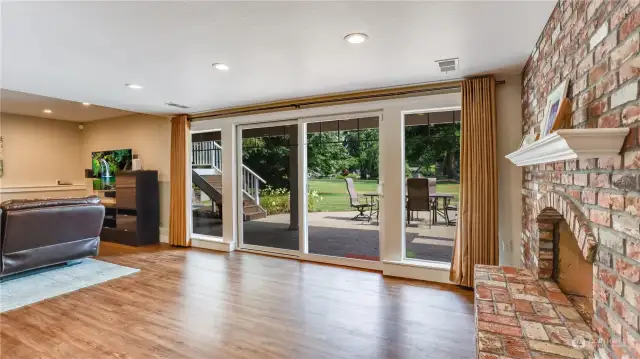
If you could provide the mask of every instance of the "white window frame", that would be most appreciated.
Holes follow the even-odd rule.
[[[316,122],[325,119],[349,118],[352,114],[373,113],[381,113],[380,132],[381,201],[385,204],[381,206],[380,241],[380,262],[364,261],[309,254],[302,251],[297,253],[297,258],[307,260],[379,270],[385,275],[449,283],[449,270],[441,264],[433,265],[426,261],[414,261],[405,259],[404,193],[405,189],[404,166],[404,116],[408,114],[447,111],[461,109],[461,93],[456,92],[415,97],[320,107],[279,112],[223,118],[201,120],[192,123],[192,131],[198,131],[217,128],[222,130],[223,143],[233,143],[233,151],[223,151],[223,196],[233,199],[223,201],[223,213],[225,217],[221,250],[233,251],[238,240],[238,208],[237,201],[239,182],[237,178],[238,166],[237,156],[241,149],[237,134],[238,127],[249,124],[271,126],[280,121],[294,120],[298,123]],[[299,190],[303,192],[306,187],[306,177],[299,174]],[[298,133],[299,139],[304,134],[300,125]],[[300,171],[306,172],[306,166],[300,166]],[[301,142],[306,144],[306,134]],[[298,208],[306,208],[302,202]],[[300,229],[306,229],[306,221],[304,227],[300,224]],[[300,151],[307,146],[298,146]],[[299,216],[302,223],[306,218]],[[306,237],[300,239],[306,243]],[[290,256],[282,252],[282,256]],[[305,159],[299,155],[299,160]],[[301,194],[300,199],[306,198]],[[360,262],[372,262],[367,264]]]

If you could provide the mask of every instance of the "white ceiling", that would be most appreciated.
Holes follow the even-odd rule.
[[[78,122],[87,122],[109,118],[126,116],[134,113],[126,111],[94,105],[84,106],[82,103],[37,95],[8,90],[4,89],[0,89],[0,111],[6,113],[23,115]],[[42,111],[49,108],[52,112],[48,114]]]
[[[468,75],[505,70],[520,72],[554,6],[556,1],[501,1],[367,2],[104,2],[6,2],[2,2],[2,88],[76,101],[84,101],[124,110],[155,114],[190,113],[213,109],[310,95],[460,78]],[[440,73],[435,60],[459,56],[460,70],[446,74]],[[342,37],[353,32],[364,32],[370,36],[367,42],[357,45],[348,44]],[[227,63],[231,68],[227,73],[211,68],[213,62]],[[191,106],[186,110],[176,109],[165,105],[169,101]],[[126,82],[144,85],[144,90],[135,91],[125,87]]]

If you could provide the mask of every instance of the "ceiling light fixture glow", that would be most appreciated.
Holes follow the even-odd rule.
[[[142,89],[144,88],[140,85],[136,84],[126,84],[125,86],[131,89],[135,89],[137,90]]]
[[[367,40],[368,38],[367,34],[361,33],[351,33],[353,34],[348,34],[344,39],[350,43],[354,44],[358,44],[363,42]]]
[[[229,70],[229,66],[223,63],[214,63],[212,66],[219,70],[223,71],[227,71]]]
[[[43,113],[50,114],[52,113],[52,110],[50,109],[45,109],[44,108]]]
[[[87,102],[83,102],[82,105],[85,106],[90,106],[91,104]]]

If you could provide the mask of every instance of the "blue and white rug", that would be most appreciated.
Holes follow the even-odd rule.
[[[132,268],[97,260],[86,258],[76,265],[53,267],[48,269],[40,270],[33,274],[29,274],[13,279],[6,280],[0,283],[0,313],[15,309],[87,287],[138,272],[139,269]]]

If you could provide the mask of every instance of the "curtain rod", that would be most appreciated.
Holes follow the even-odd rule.
[[[393,98],[410,97],[433,92],[441,92],[448,93],[460,89],[460,80],[454,80],[445,82],[423,84],[391,88],[387,88],[325,95],[278,101],[267,103],[223,109],[193,114],[187,116],[190,121],[194,121],[224,117],[233,117],[245,115],[283,111],[326,106],[331,104],[335,105],[380,100]],[[496,85],[500,85],[506,82],[501,80],[495,81]]]

